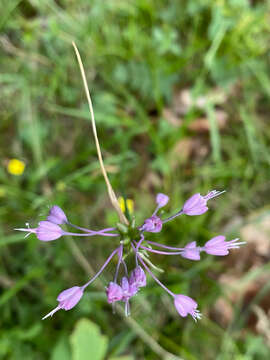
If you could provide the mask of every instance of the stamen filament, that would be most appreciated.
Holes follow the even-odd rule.
[[[53,314],[57,312],[57,311],[61,309],[60,305],[59,305],[50,312],[41,319],[43,320],[49,317],[50,315],[52,317]]]

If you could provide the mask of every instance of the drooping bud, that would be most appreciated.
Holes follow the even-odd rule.
[[[185,295],[184,295],[179,294],[174,296],[174,304],[176,308],[176,309],[180,315],[180,316],[185,317],[189,314],[192,316],[195,321],[196,321],[201,318],[201,314],[200,313],[197,309],[197,303],[191,298]]]
[[[168,202],[169,201],[169,197],[166,195],[162,193],[158,193],[156,197],[156,202],[158,206],[158,208],[164,207]]]
[[[138,289],[136,285],[132,283],[130,285],[130,283],[127,277],[123,277],[121,282],[121,286],[123,293],[122,301],[127,301],[133,296],[137,293]]]
[[[162,228],[162,220],[156,215],[154,215],[147,219],[146,219],[144,223],[141,228],[142,231],[150,232],[157,233],[155,232],[160,232]]]
[[[67,218],[64,212],[59,206],[55,205],[50,209],[49,214],[47,217],[47,221],[49,221],[56,224],[60,225],[68,222]]]
[[[137,266],[131,273],[129,281],[130,286],[131,285],[134,285],[138,288],[147,286],[146,285],[146,276],[144,270],[139,266]]]
[[[114,303],[114,302],[122,300],[123,295],[123,291],[121,287],[117,284],[114,282],[110,282],[109,285],[106,290],[107,298],[108,303]]]

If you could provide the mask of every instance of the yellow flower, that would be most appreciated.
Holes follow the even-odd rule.
[[[13,175],[19,176],[23,174],[25,167],[25,163],[23,161],[16,159],[12,159],[10,160],[9,161],[7,167],[8,172]]]
[[[126,199],[126,205],[129,212],[131,215],[134,211],[134,201],[131,199]],[[118,200],[118,202],[120,206],[122,212],[125,213],[126,209],[125,205],[125,201],[123,197],[119,197]]]

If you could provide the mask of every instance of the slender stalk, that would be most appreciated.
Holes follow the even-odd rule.
[[[81,287],[82,289],[83,290],[91,284],[104,270],[111,260],[115,254],[119,251],[120,247],[119,247],[113,251],[107,259],[101,268],[96,274],[93,278],[92,278],[85,284]]]
[[[147,240],[146,241],[147,243],[155,246],[171,250],[180,250],[178,251],[184,250],[184,248],[180,248],[174,247],[169,246],[154,242]]]
[[[105,232],[110,231],[114,231],[117,229],[112,227],[104,229],[97,231],[96,231],[82,227],[76,225],[69,222],[66,224],[70,225],[70,226],[82,231],[92,233],[96,233],[96,234]]]
[[[153,279],[167,292],[173,297],[174,297],[174,293],[172,292],[162,283],[160,281],[152,272],[144,262],[139,254],[137,253],[139,261],[140,261],[143,266]],[[134,245],[132,243],[131,246],[132,246],[134,251],[136,252],[136,249]]]
[[[62,235],[67,235],[74,236],[85,237],[96,236],[94,235],[107,236],[112,237],[119,236],[119,234],[103,233],[96,232],[92,233],[87,233],[83,234],[79,233],[65,232],[64,231]]]
[[[114,281],[114,282],[118,282],[117,281],[119,270],[120,265],[122,261],[123,253],[123,245],[121,244],[119,248],[118,255],[118,261],[115,274]]]
[[[89,107],[90,114],[92,127],[96,146],[99,161],[104,179],[105,179],[109,197],[113,206],[118,214],[120,221],[127,225],[130,224],[122,211],[120,207],[116,196],[109,180],[103,161],[101,150],[97,133],[95,121],[93,108],[89,90],[83,65],[80,54],[75,43],[76,42],[72,42],[80,69],[82,78],[87,99]]]
[[[144,236],[145,235],[141,234],[141,237],[136,246],[136,253],[137,253],[139,248],[141,244],[144,240]]]
[[[141,234],[141,237],[137,244],[135,242],[136,246],[135,255],[136,266],[138,266],[138,250],[141,244],[144,240],[144,236],[145,235]]]
[[[122,259],[122,264],[123,264],[126,277],[128,277],[128,271],[127,266],[125,262],[126,261]]]
[[[181,210],[175,214],[164,220],[162,220],[162,222],[163,224],[174,219],[175,218],[183,214],[183,210]]]
[[[168,252],[156,250],[143,246],[140,246],[140,248],[150,252],[153,253],[154,253],[162,255],[180,255],[183,253],[181,252]]]
[[[158,205],[152,215],[152,216],[156,215],[156,214],[160,208],[160,206]]]

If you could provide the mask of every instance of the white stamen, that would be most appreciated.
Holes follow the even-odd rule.
[[[198,319],[200,320],[202,316],[202,315],[199,310],[194,310],[191,314],[191,315],[195,322],[197,322],[197,318]]]
[[[54,313],[61,309],[61,308],[62,307],[58,306],[49,313],[42,318],[42,320],[43,320],[49,317],[50,315],[52,317]]]
[[[211,191],[206,195],[202,197],[207,201],[222,194],[226,192],[226,190],[220,191],[212,190],[214,191]]]

